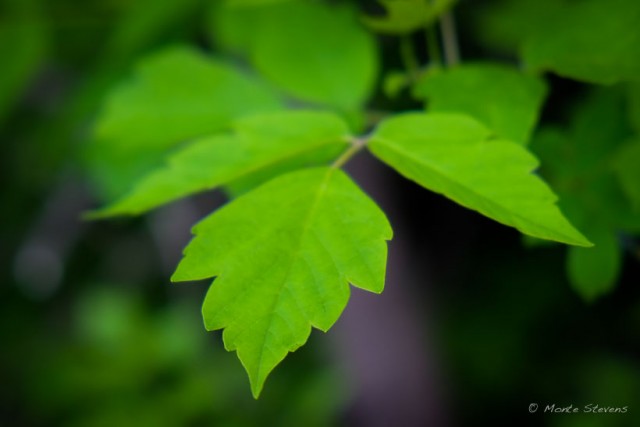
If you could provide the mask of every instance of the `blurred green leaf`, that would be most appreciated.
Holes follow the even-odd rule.
[[[537,69],[549,70],[566,77],[594,83],[609,84],[624,80],[640,80],[640,70],[640,3],[636,0],[611,0],[604,2],[600,0],[586,0],[578,2],[564,2],[563,8],[547,18],[546,22],[539,24],[531,37],[526,40],[523,50],[523,56],[528,65]]]
[[[552,182],[557,189],[562,187],[562,184],[567,182],[574,176],[573,153],[574,148],[567,131],[564,127],[547,125],[537,129],[531,141],[530,148],[539,158],[541,163],[540,170],[543,176]]]
[[[252,8],[226,8],[220,5],[213,10],[212,20],[214,41],[226,48],[245,55],[261,74],[292,96],[308,102],[334,107],[350,113],[366,101],[373,89],[378,70],[378,57],[374,38],[359,24],[355,10],[347,5],[328,5],[318,1],[306,1],[281,4]],[[252,31],[245,31],[249,25]]]
[[[134,78],[118,86],[110,95],[96,125],[95,142],[89,147],[88,158],[91,170],[107,200],[122,194],[138,179],[159,163],[169,149],[177,144],[227,128],[232,120],[251,113],[279,110],[281,106],[278,97],[258,79],[244,73],[227,63],[206,57],[194,50],[182,47],[174,47],[147,58],[137,68]]]
[[[266,5],[276,3],[291,1],[294,0],[221,0],[227,7],[252,7]]]
[[[630,201],[632,202],[636,211],[640,213],[640,140],[636,140],[628,143],[620,147],[614,156],[613,165],[619,179],[622,187]]]
[[[225,2],[217,1],[211,3],[208,13],[207,22],[207,31],[212,41],[216,48],[222,51],[229,51],[233,53],[248,56],[254,41],[259,33],[259,28],[265,20],[264,12],[265,8],[260,7],[250,8],[231,7]],[[247,31],[246,28],[251,28],[251,31]]]
[[[348,128],[340,118],[330,113],[307,111],[294,111],[257,115],[236,121],[233,125],[235,133],[208,137],[194,142],[170,157],[167,166],[157,170],[143,178],[127,196],[93,215],[100,217],[127,214],[139,214],[166,203],[194,193],[210,189],[249,177],[254,185],[294,166],[304,166],[310,163],[317,165],[337,157],[348,145]]]
[[[414,93],[421,98],[426,98],[428,112],[439,112],[466,113],[485,125],[499,136],[523,144],[527,143],[538,118],[546,92],[545,82],[536,77],[528,75],[509,67],[491,64],[465,64],[427,77],[415,86]]]
[[[378,3],[384,6],[386,13],[385,17],[369,16],[363,16],[364,23],[370,28],[378,32],[396,34],[406,34],[430,25],[443,13],[453,7],[457,0],[378,0]]]
[[[579,168],[577,172],[586,174],[602,172],[603,158],[610,157],[617,147],[628,138],[631,132],[625,112],[626,107],[623,93],[616,88],[596,88],[589,91],[582,101],[577,104],[574,110],[570,129],[575,146],[574,151]]]
[[[283,175],[236,199],[201,222],[194,229],[195,237],[184,251],[185,255],[171,280],[178,281],[197,280],[218,276],[210,288],[203,306],[205,324],[208,330],[224,329],[225,346],[229,351],[236,350],[249,376],[254,396],[258,396],[269,373],[288,353],[297,349],[307,341],[312,326],[326,332],[339,317],[349,298],[349,283],[378,294],[384,287],[387,242],[392,236],[391,228],[383,212],[340,170],[333,168],[314,168]]]
[[[628,97],[628,108],[630,123],[634,128],[637,133],[640,133],[640,83],[633,83],[628,85],[628,89],[627,93]]]
[[[570,282],[575,290],[587,301],[591,301],[598,297],[607,293],[615,286],[620,272],[622,253],[616,237],[607,226],[582,227],[586,235],[595,244],[594,248],[582,248],[572,247],[568,249],[567,268]]]
[[[637,191],[640,181],[636,172],[639,160],[634,158],[635,144],[621,144],[632,134],[627,122],[623,93],[616,88],[599,88],[590,92],[574,110],[567,130],[550,127],[542,128],[533,139],[532,148],[540,157],[542,164],[541,171],[558,192],[563,210],[571,221],[585,231],[587,237],[595,243],[595,247],[587,249],[570,248],[566,262],[568,277],[574,289],[585,299],[590,301],[612,290],[618,278],[623,250],[616,238],[618,232],[635,233],[640,232],[640,216],[632,210],[628,199],[623,192],[625,184],[628,191]]]
[[[541,159],[541,170],[543,174],[560,194],[563,205],[570,200],[573,208],[570,217],[573,221],[590,223],[596,218],[607,223],[616,230],[633,230],[639,226],[640,220],[632,211],[612,171],[612,164],[615,153],[624,141],[630,137],[631,131],[627,123],[623,94],[615,88],[608,89],[599,88],[590,92],[574,109],[568,130],[561,130],[557,128],[543,128],[533,140],[532,149]]]
[[[554,136],[548,135],[550,129],[546,128],[541,132],[546,135],[544,140],[537,138],[532,148],[542,156],[543,160],[542,167],[545,172],[557,176],[564,176],[570,179],[577,176],[586,178],[596,176],[606,171],[608,160],[619,145],[630,136],[631,131],[627,123],[623,94],[615,88],[598,88],[588,92],[575,106],[572,111],[569,125],[563,130],[556,128],[552,132]]]
[[[253,62],[258,70],[269,79],[296,97],[306,101],[333,106],[348,111],[356,109],[366,101],[373,89],[378,69],[378,59],[374,39],[358,24],[356,14],[351,8],[340,6],[328,6],[318,2],[298,2],[278,7],[269,12],[267,21],[259,29],[251,55]]]
[[[121,58],[128,58],[133,54],[138,53],[142,47],[148,47],[165,31],[191,13],[193,13],[200,4],[202,0],[138,0],[125,9],[125,13],[121,17],[116,28],[110,35],[106,48],[105,57],[110,61],[116,61]]]
[[[489,2],[479,3],[474,9],[474,13],[470,16],[473,20],[474,34],[481,43],[500,52],[511,53],[516,53],[526,39],[544,27],[545,23],[562,13],[563,0],[497,0]]]
[[[537,159],[522,147],[510,141],[491,139],[491,132],[480,123],[468,116],[458,114],[438,113],[408,113],[385,120],[377,127],[369,146],[373,153],[404,176],[437,193],[442,194],[467,208],[475,210],[503,224],[514,227],[523,233],[533,236],[580,246],[592,245],[566,219],[555,204],[557,197],[543,181],[531,173],[538,165]]]

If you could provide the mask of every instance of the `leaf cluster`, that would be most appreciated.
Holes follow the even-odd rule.
[[[513,28],[503,21],[492,32],[517,33],[518,46],[497,46],[504,49],[519,49],[524,67],[488,62],[449,64],[434,53],[425,68],[407,69],[412,95],[425,105],[422,111],[400,111],[367,124],[367,105],[373,97],[382,65],[373,31],[402,36],[424,29],[430,38],[441,14],[449,13],[454,1],[389,0],[382,2],[388,13],[385,17],[362,16],[351,5],[312,1],[217,1],[210,12],[211,36],[219,54],[211,55],[186,47],[173,47],[142,60],[131,79],[114,88],[98,121],[88,160],[109,204],[91,216],[137,215],[195,193],[223,188],[235,198],[199,222],[172,280],[185,281],[215,278],[202,308],[208,330],[222,329],[226,349],[236,351],[249,375],[254,396],[258,396],[270,371],[288,355],[306,342],[312,327],[325,331],[333,325],[347,304],[351,285],[379,294],[384,288],[387,248],[393,232],[383,212],[341,168],[358,152],[365,149],[406,178],[461,205],[532,237],[569,244],[568,270],[579,292],[589,299],[603,293],[614,283],[621,259],[617,232],[639,233],[637,209],[640,204],[639,147],[640,76],[639,33],[640,4],[632,0],[615,0],[613,7],[594,0],[557,5],[551,0],[535,8],[553,30],[542,26]],[[620,83],[619,88],[597,90],[571,120],[570,130],[535,129],[548,89],[541,72],[547,71],[591,83]],[[531,4],[520,2],[499,10],[520,18]],[[623,37],[609,38],[614,22],[629,31]],[[434,46],[448,41],[435,38]],[[491,21],[495,15],[480,15]]]

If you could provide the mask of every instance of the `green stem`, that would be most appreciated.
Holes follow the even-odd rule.
[[[430,25],[426,30],[426,41],[428,52],[428,56],[430,61],[433,65],[438,66],[442,65],[442,57],[438,38],[437,29],[435,25]]]
[[[452,66],[458,64],[460,60],[455,20],[452,12],[448,11],[441,16],[440,21],[440,25],[444,51],[444,57],[448,66]]]
[[[408,35],[403,35],[400,39],[400,51],[403,62],[406,69],[408,73],[412,80],[416,80],[419,74],[419,62],[415,54],[410,36]]]
[[[340,155],[333,163],[330,167],[337,169],[343,166],[368,143],[368,138],[364,137],[359,138],[357,137],[350,138],[351,146]]]

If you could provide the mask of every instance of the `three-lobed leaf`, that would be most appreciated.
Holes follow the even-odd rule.
[[[537,159],[524,148],[510,141],[499,139],[492,139],[490,131],[480,123],[466,115],[438,113],[407,113],[383,121],[372,137],[369,147],[374,154],[406,177],[433,191],[444,195],[462,205],[531,236],[582,246],[591,246],[590,242],[569,223],[556,205],[557,198],[551,190],[534,172],[538,165]]]
[[[167,166],[151,173],[141,180],[129,194],[112,205],[98,212],[93,216],[104,216],[141,213],[171,201],[202,191],[229,184],[238,187],[253,187],[280,173],[308,165],[318,165],[336,158],[347,146],[349,132],[345,123],[337,116],[328,112],[308,111],[291,111],[260,114],[237,120],[232,126],[235,132],[215,135],[195,141],[169,158]]]
[[[545,83],[537,77],[525,74],[517,69],[494,64],[482,64],[478,63],[459,66],[442,72],[429,75],[415,87],[414,91],[417,96],[426,98],[428,111],[433,112],[463,113],[471,116],[482,123],[501,137],[523,144],[527,143],[537,120],[546,92]]]
[[[226,349],[236,351],[249,375],[254,396],[258,396],[269,373],[288,353],[297,349],[307,341],[312,326],[325,332],[333,325],[346,305],[349,295],[349,284],[374,292],[381,292],[384,284],[387,244],[392,236],[391,228],[383,212],[341,170],[325,167],[292,172],[281,176],[236,199],[195,226],[194,238],[185,250],[185,255],[172,279],[176,282],[216,277],[207,295],[202,309],[207,330],[224,329],[223,337]]]

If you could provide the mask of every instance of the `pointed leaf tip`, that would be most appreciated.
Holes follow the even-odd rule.
[[[490,132],[486,127],[469,116],[460,114],[438,113],[410,113],[390,118],[380,124],[368,146],[374,154],[407,178],[464,206],[531,236],[578,246],[592,246],[590,242],[566,219],[556,204],[557,197],[541,178],[532,172],[538,166],[538,160],[522,146],[510,141],[493,139]]]
[[[224,329],[223,338],[227,350],[236,351],[249,376],[254,397],[258,398],[268,374],[290,353],[306,343],[312,327],[326,331],[335,323],[346,305],[350,293],[349,282],[363,289],[378,292],[383,288],[387,251],[387,240],[391,238],[391,228],[383,212],[343,171],[329,167],[321,167],[297,171],[280,176],[236,199],[200,222],[194,229],[196,235],[188,246],[172,280],[192,280],[217,276],[208,292],[202,309],[207,330]]]

